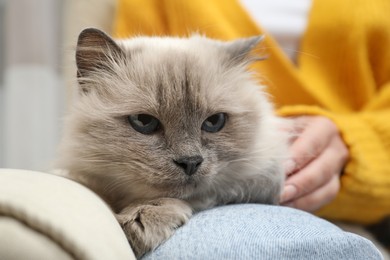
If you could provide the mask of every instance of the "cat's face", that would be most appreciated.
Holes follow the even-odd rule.
[[[102,182],[100,190],[118,189],[146,197],[167,196],[188,197],[193,192],[209,184],[232,163],[251,157],[262,147],[266,152],[269,139],[268,132],[274,128],[265,129],[267,124],[271,123],[271,108],[262,91],[252,80],[245,67],[248,53],[258,40],[254,38],[230,43],[223,43],[196,36],[188,39],[162,38],[144,38],[115,42],[99,31],[89,30],[80,36],[77,55],[79,83],[82,91],[78,103],[68,118],[63,146],[65,167],[75,174],[84,175],[84,182],[94,183],[89,177]]]

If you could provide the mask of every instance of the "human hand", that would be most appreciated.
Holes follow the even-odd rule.
[[[311,212],[316,210],[327,204],[335,198],[340,188],[340,176],[349,156],[348,150],[342,139],[336,126],[332,121],[325,117],[321,116],[301,116],[292,119],[294,127],[298,127],[298,132],[290,147],[290,158],[285,165],[287,178],[281,196],[281,205],[289,206]]]

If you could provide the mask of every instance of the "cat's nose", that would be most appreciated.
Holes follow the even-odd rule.
[[[202,163],[203,162],[203,158],[200,156],[193,156],[189,157],[182,157],[176,160],[174,160],[174,163],[183,169],[186,175],[190,176],[196,173],[196,172]]]

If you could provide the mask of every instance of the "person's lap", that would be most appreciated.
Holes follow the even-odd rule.
[[[153,252],[146,255],[143,259],[355,259],[382,259],[381,255],[371,242],[357,235],[343,231],[336,226],[324,220],[305,212],[285,207],[250,204],[242,204],[219,207],[195,214],[187,224],[177,230],[173,236]]]

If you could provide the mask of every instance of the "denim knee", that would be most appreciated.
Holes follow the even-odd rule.
[[[357,235],[343,231],[329,222],[305,212],[286,207],[251,204],[239,204],[220,207],[201,212],[193,216],[189,223],[178,229],[173,237],[168,240],[153,252],[146,255],[143,259],[257,259],[351,259],[355,260],[382,259],[381,255],[371,242]]]

